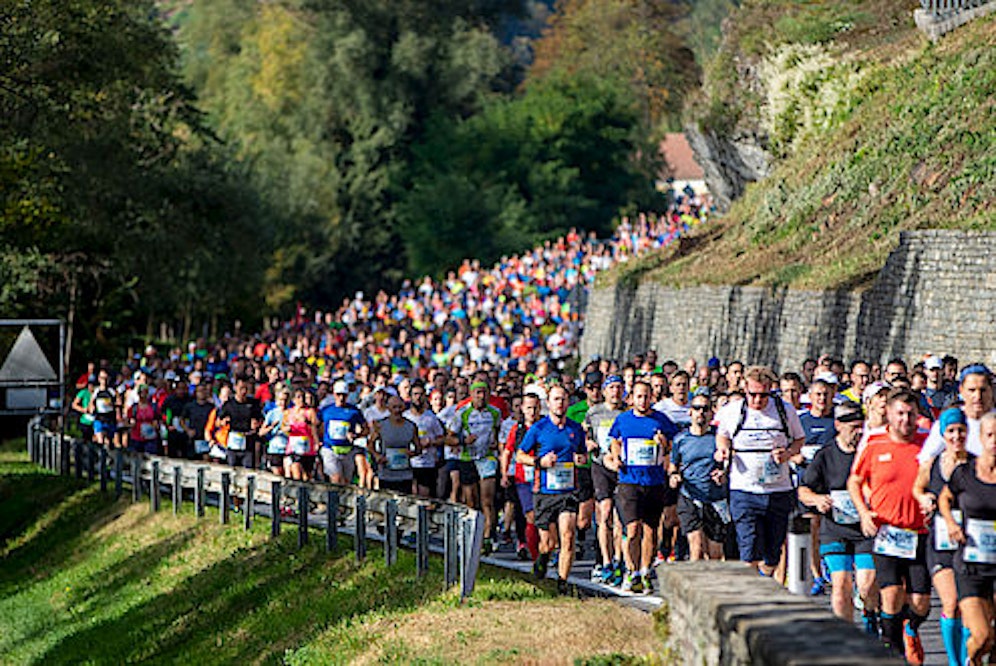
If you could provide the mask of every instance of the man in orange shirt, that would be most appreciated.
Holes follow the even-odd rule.
[[[895,652],[904,652],[908,664],[923,664],[924,652],[917,630],[929,615],[931,583],[926,558],[928,532],[918,503],[911,494],[918,468],[917,458],[925,436],[917,430],[918,397],[908,389],[895,389],[888,395],[886,411],[888,425],[885,432],[872,436],[856,461],[848,481],[848,491],[859,516],[863,534],[875,538],[874,553],[877,580],[881,589],[881,615],[882,641]],[[869,491],[867,503],[863,490],[866,485]]]

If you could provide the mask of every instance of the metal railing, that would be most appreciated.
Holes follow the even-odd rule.
[[[250,529],[257,516],[270,517],[272,537],[278,537],[284,523],[296,524],[299,548],[307,544],[311,528],[324,529],[326,550],[335,550],[340,532],[353,535],[357,560],[366,558],[368,540],[383,541],[386,566],[395,566],[399,547],[414,548],[418,576],[428,574],[430,552],[444,557],[444,583],[447,589],[458,583],[462,599],[472,594],[479,564],[484,525],[482,513],[462,505],[382,490],[377,491],[324,483],[295,481],[266,472],[217,464],[136,453],[120,449],[108,449],[48,430],[40,418],[30,420],[27,430],[27,448],[32,461],[52,471],[100,484],[101,492],[113,491],[120,498],[128,485],[132,501],[139,502],[147,495],[152,513],[161,510],[164,495],[172,504],[173,514],[178,513],[187,495],[193,501],[195,515],[201,519],[209,502],[218,504],[220,523],[230,523],[232,502],[240,501],[244,529]],[[413,536],[406,543],[398,537],[403,530]],[[283,515],[282,507],[293,505],[293,515]]]
[[[942,17],[951,15],[961,11],[967,10],[987,4],[993,0],[920,0],[921,8],[926,12],[936,17]]]

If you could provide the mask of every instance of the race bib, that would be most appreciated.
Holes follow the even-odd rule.
[[[711,502],[713,508],[719,516],[724,525],[732,522],[732,517],[727,499]]]
[[[204,440],[194,440],[194,446],[195,454],[200,455],[207,453],[212,449],[208,441]]]
[[[651,439],[639,438],[629,438],[626,442],[626,457],[625,464],[628,466],[638,466],[643,467],[659,465],[659,447],[657,443]]]
[[[491,478],[497,476],[498,464],[497,458],[491,457],[481,459],[475,461],[479,477],[483,479]]]
[[[224,449],[217,445],[212,445],[209,452],[210,457],[217,459],[223,460],[227,457]]]
[[[830,494],[832,502],[832,518],[835,523],[843,525],[860,524],[860,517],[848,490],[832,490]]]
[[[92,426],[95,420],[94,415],[85,413],[80,415],[80,421],[81,425],[88,426]]]
[[[385,455],[387,459],[387,466],[389,470],[396,471],[402,471],[410,468],[409,458],[405,449],[388,448],[385,452]]]
[[[757,479],[757,483],[763,486],[777,484],[785,481],[788,473],[787,466],[777,463],[771,453],[755,453],[754,466],[754,471]]]
[[[939,514],[934,517],[933,525],[934,539],[934,546],[936,551],[952,551],[957,550],[958,544],[951,539],[948,531],[947,524],[943,517]],[[963,525],[963,519],[962,512],[957,509],[953,509],[952,514],[955,521],[958,525]]]
[[[561,463],[557,462],[554,467],[550,468],[546,471],[546,490],[562,492],[575,490],[575,474],[574,463],[570,462]]]
[[[229,432],[227,442],[227,449],[234,451],[244,451],[246,448],[246,437],[244,433]]]
[[[595,438],[602,456],[605,456],[609,454],[611,449],[611,439],[609,436],[609,432],[613,421],[605,420],[598,425],[595,430]]]
[[[874,553],[904,559],[916,559],[918,535],[915,530],[904,529],[884,524],[879,530],[874,543]]]
[[[182,423],[179,417],[173,417],[172,422],[172,428],[177,431],[182,430]]]
[[[967,539],[962,555],[965,562],[991,564],[996,564],[996,522],[969,518],[964,531]]]
[[[155,424],[144,422],[144,423],[139,424],[139,431],[141,439],[146,441],[155,439],[158,434],[158,429]]]
[[[807,465],[812,462],[815,457],[816,453],[823,447],[820,445],[804,445],[801,449],[801,453]]]
[[[523,465],[523,474],[524,482],[528,484],[532,484],[535,479],[535,467],[532,465]]]
[[[298,455],[307,455],[310,451],[310,443],[307,436],[290,436],[288,439],[287,445],[291,454]]]
[[[95,408],[98,413],[104,414],[109,413],[113,411],[113,403],[110,398],[102,397],[95,400]]]
[[[346,440],[348,438],[349,428],[349,422],[338,420],[332,420],[328,422],[327,431],[329,438],[334,441]]]

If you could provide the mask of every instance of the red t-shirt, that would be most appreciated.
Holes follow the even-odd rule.
[[[914,529],[921,533],[927,532],[919,504],[911,494],[919,469],[917,458],[926,436],[917,432],[913,442],[895,442],[886,431],[871,437],[854,465],[853,473],[864,479],[870,491],[869,504],[871,510],[877,514],[876,524],[886,524],[905,529]]]
[[[505,443],[505,449],[510,452],[512,456],[512,460],[515,460],[515,456],[518,448],[518,444],[521,439],[519,436],[521,429],[523,437],[527,429],[521,423],[517,423],[512,426],[509,432],[507,440]],[[527,483],[525,472],[527,466],[516,462],[514,473],[514,483],[521,484]]]

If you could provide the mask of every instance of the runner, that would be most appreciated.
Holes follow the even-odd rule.
[[[556,385],[550,388],[548,398],[549,415],[541,419],[531,427],[520,442],[517,455],[517,462],[539,468],[538,493],[534,496],[536,522],[540,535],[539,555],[534,566],[534,573],[539,578],[545,578],[551,554],[559,543],[560,553],[558,564],[558,593],[568,594],[567,580],[574,560],[574,543],[578,508],[575,466],[587,459],[582,427],[566,417],[568,394],[563,386]]]
[[[403,416],[405,402],[397,395],[391,395],[386,402],[390,414],[388,417],[372,423],[370,440],[371,446],[378,463],[379,488],[407,494],[411,494],[413,489],[413,474],[410,458],[420,452],[418,430],[414,423]]]
[[[284,460],[287,453],[288,436],[282,429],[284,414],[290,403],[290,393],[285,387],[278,387],[275,394],[275,406],[267,412],[260,430],[260,435],[266,443],[266,467],[270,472],[280,476],[284,476]]]
[[[856,403],[846,401],[834,408],[834,439],[832,444],[820,449],[807,469],[798,491],[800,501],[823,515],[819,525],[819,553],[826,563],[832,582],[832,606],[834,614],[850,623],[853,619],[852,590],[855,581],[862,604],[864,628],[868,634],[878,638],[879,626],[879,597],[875,579],[875,566],[872,554],[874,540],[862,534],[859,517],[847,491],[847,483],[862,433],[863,417],[861,407]]]
[[[583,464],[579,464],[577,468],[579,509],[577,522],[578,532],[576,557],[581,558],[586,540],[587,531],[591,524],[595,506],[595,498],[593,482],[592,462],[590,456]],[[584,387],[587,399],[575,403],[568,408],[567,417],[578,424],[583,424],[590,409],[602,403],[603,399],[602,390],[603,374],[599,371],[593,371],[586,374]]]
[[[618,375],[610,375],[605,380],[603,387],[605,401],[588,410],[584,424],[587,437],[587,449],[592,462],[591,469],[595,500],[597,504],[597,527],[598,549],[595,566],[592,573],[592,579],[607,584],[622,585],[624,560],[622,550],[622,538],[623,528],[614,508],[614,498],[618,482],[618,472],[606,468],[606,458],[611,452],[611,440],[609,433],[616,417],[626,409],[623,400],[623,379]]]
[[[608,434],[612,441],[608,466],[618,469],[617,506],[626,527],[627,547],[624,552],[628,573],[622,585],[622,590],[649,594],[652,590],[652,582],[649,577],[657,541],[657,530],[665,505],[669,504],[668,494],[677,494],[667,487],[667,457],[671,440],[679,430],[667,417],[651,408],[651,388],[645,381],[635,381],[633,391],[633,408],[616,418]]]
[[[955,468],[939,499],[939,510],[945,521],[950,537],[961,545],[953,559],[961,614],[968,635],[965,642],[967,656],[971,665],[981,665],[994,646],[993,620],[996,615],[993,603],[996,578],[996,535],[993,530],[996,523],[996,414],[990,413],[982,416],[980,426],[981,454],[972,462]],[[964,527],[958,524],[953,513],[954,505],[960,507],[963,517]]]
[[[72,402],[71,408],[78,419],[83,441],[88,443],[94,441],[94,424],[95,418],[89,407],[92,400],[93,396],[97,389],[97,381],[96,376],[88,375],[85,379],[85,384],[77,393]]]
[[[950,666],[962,666],[965,662],[961,620],[958,610],[958,599],[953,562],[957,543],[950,539],[942,516],[936,515],[937,501],[956,467],[970,460],[964,445],[967,438],[967,423],[963,412],[956,407],[941,413],[940,426],[946,445],[944,451],[934,459],[921,463],[913,493],[931,527],[931,533],[927,551],[927,559],[932,578],[933,587],[941,598],[942,608],[940,627]],[[959,515],[957,503],[951,508]]]
[[[835,392],[835,385],[829,383],[824,379],[815,379],[808,392],[809,407],[800,413],[800,421],[803,427],[806,440],[799,455],[793,461],[798,479],[802,477],[818,451],[835,440],[833,396]],[[820,553],[821,515],[817,513],[810,516],[810,534],[811,538],[810,559],[810,566],[814,581],[810,592],[811,596],[822,595],[830,581],[822,572]]]
[[[149,399],[149,387],[141,384],[138,388],[136,402],[128,408],[126,417],[129,428],[129,436],[128,449],[137,452],[158,455],[160,446],[160,419],[159,412]]]
[[[292,404],[284,410],[281,426],[281,431],[287,434],[286,454],[283,463],[288,477],[294,480],[309,481],[314,474],[319,440],[319,421],[315,408],[309,405],[307,398],[308,393],[302,388],[296,388],[293,392]]]
[[[980,435],[981,418],[994,410],[994,396],[991,373],[987,367],[981,364],[975,364],[962,369],[958,391],[961,402],[961,407],[966,417],[968,431],[966,445],[967,452],[976,456],[981,455],[982,449]],[[922,462],[935,458],[942,450],[945,445],[938,420],[933,426],[918,459]]]
[[[723,560],[723,546],[731,519],[722,469],[715,460],[716,436],[711,424],[713,413],[708,389],[699,389],[691,400],[689,428],[675,436],[668,468],[671,488],[680,488],[677,507],[681,528],[689,543],[689,560],[696,561],[704,559]]]
[[[113,447],[116,428],[120,415],[116,405],[116,393],[110,385],[110,378],[107,369],[101,369],[97,376],[97,385],[93,394],[93,398],[88,407],[89,412],[94,418],[94,438],[97,443],[109,449]]]
[[[249,469],[255,469],[254,450],[254,436],[262,422],[262,414],[257,402],[249,398],[249,384],[245,378],[241,377],[236,380],[232,397],[224,402],[217,413],[216,425],[226,426],[228,430],[224,445],[228,465],[234,467],[239,466]]]
[[[411,406],[403,415],[417,425],[421,453],[410,460],[413,469],[414,483],[413,493],[425,497],[435,496],[437,481],[437,471],[440,459],[439,446],[444,439],[445,432],[440,421],[429,408],[424,384],[415,381],[410,389]]]
[[[363,416],[357,408],[348,402],[348,386],[344,380],[338,380],[333,385],[333,395],[334,403],[323,408],[319,415],[323,425],[322,445],[320,451],[324,473],[333,484],[350,485],[359,471],[360,486],[367,488],[372,487],[365,483],[367,463],[365,450],[356,445],[357,438],[366,437],[370,431]]]
[[[209,389],[205,384],[200,384],[194,390],[194,400],[186,404],[181,415],[181,423],[192,443],[191,458],[205,461],[209,460],[210,444],[205,436],[208,420],[215,408],[209,399]]]
[[[534,500],[535,467],[517,461],[516,453],[522,440],[529,428],[541,418],[541,407],[539,395],[531,393],[522,395],[521,420],[511,427],[506,438],[501,458],[502,479],[505,486],[514,486],[517,510],[521,511],[525,522],[523,538],[517,546],[517,557],[524,560],[536,561],[539,555],[539,533],[535,523]]]
[[[742,400],[731,401],[717,412],[717,460],[725,464],[729,476],[731,513],[735,528],[740,559],[770,577],[779,563],[787,532],[789,516],[795,504],[795,494],[789,472],[788,460],[799,453],[804,442],[804,432],[798,416],[792,407],[770,392],[777,378],[769,368],[754,365],[745,372],[746,397]]]
[[[881,630],[883,643],[897,655],[904,655],[909,664],[923,664],[924,654],[918,631],[929,614],[931,581],[926,559],[927,533],[923,515],[912,491],[918,472],[917,457],[925,437],[917,431],[918,397],[907,389],[893,389],[887,397],[887,431],[871,437],[857,458],[848,481],[848,491],[860,517],[862,532],[868,537],[875,537],[874,554],[877,581],[881,590]],[[866,503],[864,488],[867,483],[868,503]]]

